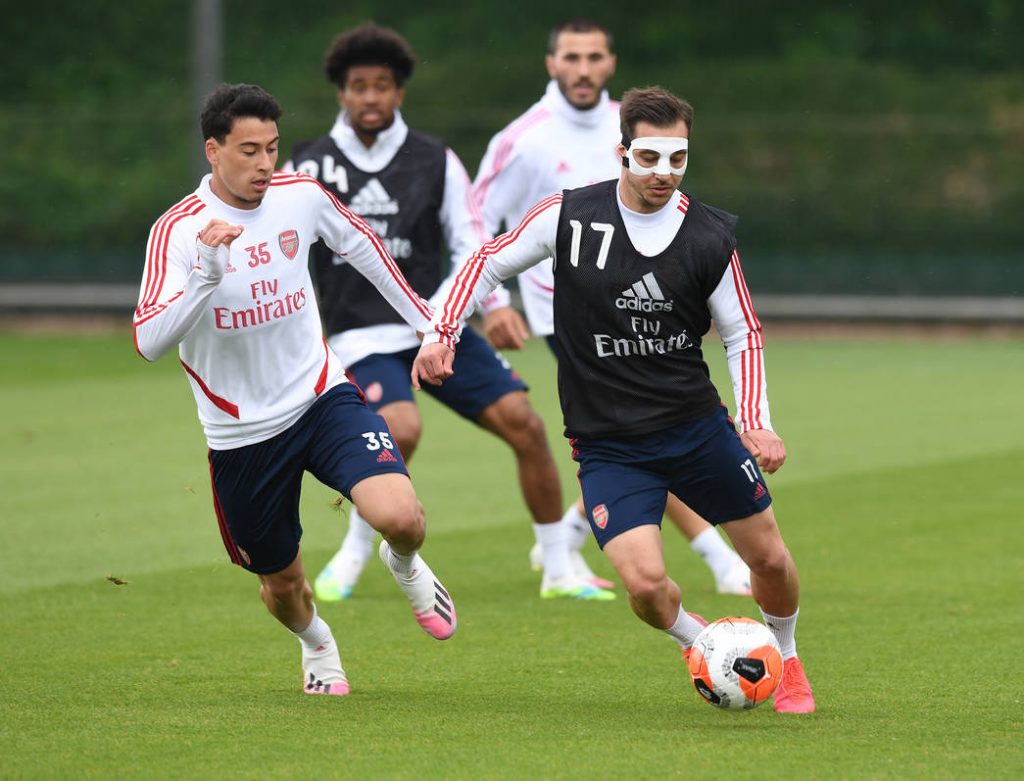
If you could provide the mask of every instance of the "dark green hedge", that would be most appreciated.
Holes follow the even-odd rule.
[[[764,258],[762,286],[786,291],[806,283],[799,270],[816,269],[818,289],[882,289],[1024,293],[1021,213],[1024,209],[1024,13],[1016,2],[969,2],[751,3],[647,11],[620,3],[590,3],[588,9],[614,28],[620,63],[612,93],[640,84],[660,83],[689,98],[697,110],[686,189],[741,215],[741,242],[747,256]],[[0,78],[0,128],[7,148],[0,174],[0,278],[135,278],[148,226],[168,205],[194,187],[194,150],[200,142],[190,81],[189,3],[165,0],[132,5],[96,0],[86,3],[20,4],[2,12],[7,34]],[[541,2],[437,4],[407,2],[326,4],[301,0],[285,3],[225,1],[225,80],[259,82],[279,96],[287,113],[281,123],[284,145],[325,131],[335,111],[334,94],[320,72],[321,55],[334,33],[368,17],[396,27],[409,38],[421,59],[404,109],[409,123],[446,138],[473,173],[489,137],[539,96],[546,78],[542,61],[548,29],[565,9]]]

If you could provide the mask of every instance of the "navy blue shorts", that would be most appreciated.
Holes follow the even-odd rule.
[[[303,471],[308,471],[322,483],[351,499],[350,490],[364,478],[383,473],[409,474],[383,418],[368,408],[354,384],[344,382],[323,394],[293,426],[268,440],[235,449],[209,451],[209,457],[214,504],[223,542],[233,562],[254,573],[269,574],[283,570],[297,557],[302,530],[299,518],[299,503]]]
[[[424,391],[466,419],[476,422],[485,409],[507,393],[527,389],[526,385],[503,358],[476,332],[467,327],[463,330],[457,349],[453,368],[455,373],[439,387],[425,383],[421,386]],[[350,366],[348,371],[363,391],[371,410],[377,410],[387,404],[400,401],[414,401],[410,372],[419,348],[412,348],[396,353],[371,355]]]
[[[647,524],[660,525],[669,491],[713,525],[751,516],[771,506],[771,498],[755,459],[742,443],[724,407],[706,417],[642,437],[624,439],[573,439],[573,457],[580,465],[579,474],[586,510],[597,542],[603,548],[607,541],[631,528]]]

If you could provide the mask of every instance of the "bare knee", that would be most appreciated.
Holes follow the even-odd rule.
[[[265,596],[268,596],[278,603],[290,602],[300,599],[304,593],[309,588],[303,571],[283,571],[269,575],[261,576],[261,590]]]
[[[403,421],[396,424],[388,424],[394,441],[406,461],[410,460],[418,445],[422,432],[422,424],[418,418],[414,420]]]
[[[425,513],[409,482],[405,481],[404,485],[392,486],[393,490],[385,494],[377,494],[364,501],[359,498],[353,497],[362,517],[387,540],[397,552],[406,553],[417,549],[422,545],[425,535]]]
[[[548,451],[547,435],[543,420],[530,403],[525,392],[517,391],[504,396],[484,410],[479,421],[482,426],[501,437],[520,455],[528,455],[543,451]]]
[[[664,569],[639,568],[623,576],[623,582],[631,600],[645,606],[657,606],[663,598],[668,587],[668,579]]]
[[[773,579],[781,577],[786,578],[795,573],[795,566],[778,528],[772,508],[768,509],[750,518],[724,524],[724,529],[732,541],[734,546],[753,574],[761,578]]]
[[[379,412],[386,422],[392,438],[405,460],[409,461],[415,451],[422,434],[422,420],[415,404],[408,402],[396,402],[382,407]]]
[[[778,543],[758,549],[745,557],[745,561],[753,573],[762,578],[776,578],[785,576],[794,567],[788,550],[781,540]]]
[[[396,502],[386,515],[380,528],[382,533],[397,550],[410,549],[418,549],[422,544],[425,537],[425,515],[423,507],[413,494],[411,500]]]
[[[629,594],[630,599],[642,605],[652,607],[657,605],[660,597],[664,590],[663,584],[653,580],[645,580],[635,581],[627,585],[627,589]]]

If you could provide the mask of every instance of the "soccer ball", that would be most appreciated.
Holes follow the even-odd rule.
[[[762,624],[749,618],[727,617],[708,624],[694,641],[689,655],[688,666],[692,681],[699,694],[708,702],[717,707],[730,710],[751,709],[768,699],[773,693],[781,680],[783,665],[780,647],[772,632]]]

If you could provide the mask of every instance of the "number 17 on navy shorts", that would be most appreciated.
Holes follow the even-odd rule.
[[[614,439],[573,439],[573,458],[580,464],[579,475],[585,507],[597,542],[603,548],[607,541],[629,529],[646,524],[661,524],[669,491],[713,525],[748,517],[766,509],[771,505],[771,497],[755,459],[746,448],[730,422],[725,408],[708,416],[641,437]]]

